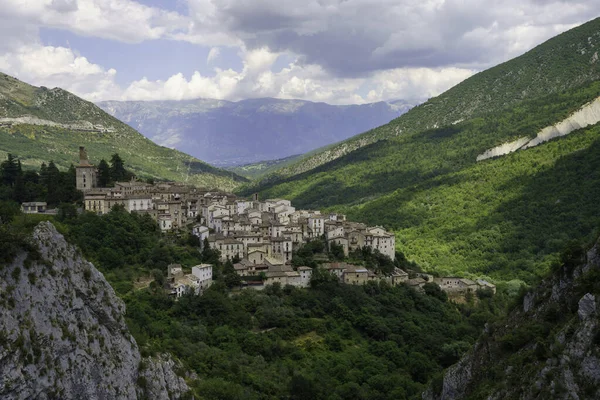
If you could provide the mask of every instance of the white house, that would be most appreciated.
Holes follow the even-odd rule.
[[[325,220],[323,216],[318,214],[315,214],[308,218],[308,226],[310,230],[310,237],[314,238],[319,237],[324,233],[324,224]]]
[[[300,275],[300,286],[303,287],[307,287],[310,285],[310,281],[312,276],[312,268],[304,266],[302,266],[297,268],[297,270]]]
[[[204,239],[208,238],[209,234],[209,228],[205,226],[198,224],[192,228],[192,232],[194,235],[199,237],[201,248],[203,245]]]
[[[192,267],[192,273],[197,279],[198,287],[198,291],[201,293],[206,289],[212,284],[212,265],[208,264],[200,264]]]
[[[126,202],[126,208],[129,212],[136,211],[141,211],[152,210],[154,207],[154,203],[151,195],[131,195],[127,197]]]
[[[383,254],[389,256],[393,261],[395,258],[395,234],[388,232],[383,228],[378,226],[376,227],[368,228],[365,237],[365,245],[372,247],[374,249],[376,249]]]

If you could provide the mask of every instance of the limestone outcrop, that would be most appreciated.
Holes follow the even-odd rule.
[[[517,140],[494,147],[477,156],[477,162],[494,157],[505,155],[521,149],[525,149],[536,146],[555,138],[567,135],[574,131],[600,122],[600,97],[585,105],[580,109],[562,121],[556,124],[543,129],[532,139],[526,137],[517,139]]]
[[[468,398],[479,398],[491,400],[510,399],[600,399],[600,320],[597,315],[600,274],[600,240],[579,262],[571,260],[567,262],[551,276],[543,281],[536,289],[525,295],[521,306],[514,309],[504,320],[487,326],[484,333],[471,350],[456,364],[447,370],[441,383],[432,384],[422,397],[428,400],[448,400]]]
[[[168,357],[142,358],[136,342],[129,332],[124,319],[125,305],[117,296],[102,274],[59,234],[50,222],[42,222],[35,228],[32,239],[32,251],[22,251],[11,264],[0,266],[0,398],[5,399],[118,399],[152,398],[157,399],[180,398],[189,391],[184,379],[174,373],[175,362]]]
[[[68,130],[90,132],[100,132],[104,133],[116,131],[113,127],[107,127],[97,124],[93,124],[88,121],[80,121],[76,123],[58,123],[53,121],[47,120],[32,116],[20,116],[22,117],[8,118],[0,118],[0,125],[23,125],[21,124],[33,125],[57,127]]]

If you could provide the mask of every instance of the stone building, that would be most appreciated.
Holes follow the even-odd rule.
[[[76,189],[85,192],[97,187],[97,168],[91,164],[90,165],[85,147],[81,146],[79,149],[79,165],[76,166]]]

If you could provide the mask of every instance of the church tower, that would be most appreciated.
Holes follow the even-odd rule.
[[[79,190],[84,192],[96,187],[97,185],[97,171],[96,167],[90,164],[88,159],[87,154],[85,147],[81,146],[79,148],[79,165],[76,166],[76,188]]]

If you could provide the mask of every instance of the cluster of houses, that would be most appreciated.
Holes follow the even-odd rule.
[[[417,273],[409,280],[409,273],[397,268],[389,275],[377,274],[365,267],[342,262],[322,263],[320,267],[337,277],[340,282],[350,285],[364,285],[371,281],[378,282],[384,281],[392,286],[403,284],[421,292],[426,282],[435,283],[454,301],[463,301],[468,293],[474,294],[481,289],[487,289],[494,295],[496,291],[496,286],[484,280],[473,281],[469,279],[453,277],[436,278],[429,274]],[[254,264],[245,259],[233,265],[236,273],[243,277],[250,278],[242,281],[241,289],[250,289],[261,290],[269,285],[278,284],[282,286],[289,285],[300,288],[305,288],[310,285],[313,269],[305,266],[298,267],[295,271],[289,264],[272,264],[267,261],[265,264]],[[204,264],[192,267],[192,274],[184,274],[181,265],[173,264],[168,266],[168,281],[170,285],[172,295],[179,297],[186,293],[193,293],[199,295],[212,284],[212,265]]]
[[[233,194],[171,182],[152,184],[138,181],[118,182],[111,188],[97,187],[97,168],[89,163],[85,149],[80,147],[80,163],[76,168],[76,185],[84,194],[84,210],[102,214],[107,213],[116,205],[122,205],[127,211],[150,215],[164,231],[183,229],[191,225],[193,234],[199,238],[202,247],[206,243],[212,248],[220,251],[221,261],[231,260],[237,273],[243,277],[260,277],[260,280],[245,279],[243,285],[259,289],[270,284],[277,283],[299,287],[308,287],[312,274],[312,269],[308,267],[291,268],[292,253],[305,243],[318,238],[324,239],[330,249],[336,245],[347,256],[351,251],[365,247],[369,247],[395,260],[395,235],[379,226],[370,227],[365,224],[349,221],[342,214],[332,213],[325,214],[314,210],[297,210],[288,199],[269,199],[260,201],[256,195],[251,199],[242,199]],[[458,278],[442,278],[429,280],[427,276],[410,279],[405,271],[397,269],[389,276],[380,276],[363,267],[342,263],[326,263],[322,266],[335,275],[344,283],[360,285],[373,280],[384,280],[393,285],[404,283],[419,289],[428,281],[438,283],[442,289],[450,293],[464,293],[491,284],[475,282]],[[200,294],[212,281],[212,265],[194,266],[191,274],[184,274],[180,266],[169,266],[168,276],[175,295],[179,296],[188,289]]]
[[[220,250],[222,260],[231,259],[247,259],[252,264],[262,264],[266,260],[272,263],[287,263],[291,261],[292,253],[305,243],[313,239],[324,238],[329,246],[336,245],[347,255],[353,250],[367,246],[388,256],[393,260],[395,256],[395,236],[381,227],[369,227],[364,224],[347,221],[344,215],[332,213],[323,215],[320,211],[306,210],[296,210],[289,200],[271,199],[263,201],[235,199],[228,204],[223,196],[222,202],[215,201],[202,207],[200,222],[193,227],[193,233],[199,236],[201,240],[207,239],[211,247]]]
[[[179,264],[172,264],[168,266],[167,281],[172,290],[171,293],[177,297],[181,297],[185,293],[191,292],[197,295],[201,295],[212,283],[212,265],[208,264],[202,264],[192,267],[192,274],[184,274],[182,266]]]
[[[89,162],[84,148],[80,148],[80,162],[76,169],[76,187],[84,193],[84,210],[102,214],[107,213],[116,205],[121,205],[128,211],[149,215],[156,220],[163,231],[182,229],[193,223],[193,231],[202,241],[207,238],[210,246],[221,251],[222,260],[247,259],[253,264],[261,264],[267,260],[273,264],[290,262],[293,251],[306,242],[316,238],[324,238],[329,245],[338,245],[347,256],[350,251],[367,246],[395,259],[395,236],[381,227],[369,227],[365,224],[347,221],[344,215],[332,213],[326,214],[311,210],[296,210],[289,200],[275,199],[259,201],[257,196],[250,200],[239,198],[233,194],[171,182],[152,184],[134,180],[127,182],[116,182],[113,188],[97,187],[97,170]]]
[[[496,286],[493,284],[482,279],[478,279],[474,281],[466,278],[454,277],[435,277],[432,275],[424,273],[416,273],[414,278],[406,280],[406,284],[420,291],[426,283],[434,283],[438,285],[442,291],[446,293],[450,299],[460,301],[469,293],[474,294],[479,290],[489,290],[492,294],[496,294]]]

